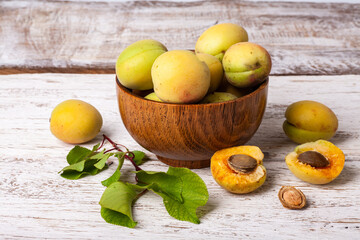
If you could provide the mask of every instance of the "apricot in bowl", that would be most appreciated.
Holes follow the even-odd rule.
[[[285,158],[286,163],[288,167],[295,176],[304,181],[309,183],[316,184],[324,184],[328,183],[332,181],[340,174],[343,169],[345,161],[345,156],[341,149],[336,146],[330,142],[325,140],[317,140],[319,141],[306,143],[296,147],[294,151],[288,154]]]
[[[235,147],[219,150],[211,157],[211,170],[213,177],[217,183],[225,189],[233,193],[242,194],[251,192],[257,189],[265,182],[266,176],[266,170],[263,164],[263,159],[264,155],[258,146],[238,146]]]

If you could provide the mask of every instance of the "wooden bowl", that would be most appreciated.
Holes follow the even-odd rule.
[[[265,81],[252,92],[245,96],[228,102],[204,104],[177,104],[157,102],[145,99],[133,93],[128,89],[121,85],[116,78],[116,85],[118,104],[121,117],[126,128],[132,137],[143,147],[156,155],[159,160],[169,165],[178,167],[197,168],[208,167],[210,164],[210,159],[214,152],[221,149],[244,144],[254,135],[260,124],[266,107],[268,85],[269,79]]]

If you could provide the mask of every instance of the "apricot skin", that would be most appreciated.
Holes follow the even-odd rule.
[[[236,99],[237,97],[234,95],[230,93],[222,92],[215,92],[210,94],[209,94],[200,102],[203,103],[215,103],[224,102]]]
[[[222,61],[225,51],[232,45],[239,42],[248,42],[248,35],[245,29],[237,24],[229,23],[222,23],[213,26],[204,31],[198,39],[196,43],[195,49],[196,53],[206,53],[214,56],[219,59],[220,63]]]
[[[300,145],[295,148],[294,152],[289,153],[285,158],[286,163],[291,172],[297,177],[302,180],[309,183],[314,184],[326,184],[334,180],[341,172],[344,166],[345,160],[345,156],[343,152],[337,147],[332,143],[325,140],[319,140],[315,142],[311,142]],[[320,153],[328,159],[330,163],[329,166],[322,168],[315,168],[307,164],[300,162],[297,158],[298,155],[307,151],[316,151]]]
[[[227,81],[234,86],[242,88],[252,87],[258,85],[264,81],[269,75],[271,70],[272,65],[271,58],[269,54],[266,49],[259,45],[253,43],[247,42],[241,42],[231,46],[225,53],[222,63]]]
[[[315,141],[321,139],[328,140],[335,134],[338,127],[338,120],[336,116],[331,109],[324,105],[318,102],[305,100],[307,101],[301,101],[291,104],[287,109],[285,113],[286,119],[283,124],[283,129],[286,135],[292,140],[297,143],[303,143]]]
[[[261,186],[265,182],[266,178],[266,168],[262,165],[263,161],[262,160],[264,156],[260,149],[255,146],[238,146],[217,151],[211,158],[211,170],[213,177],[218,184],[230,192],[238,194],[243,194],[251,192],[255,190]],[[254,171],[248,174],[242,173],[238,173],[232,170],[229,166],[227,160],[229,157],[237,154],[244,154],[248,155],[252,157],[258,161],[258,165]]]
[[[166,47],[158,41],[150,39],[144,39],[136,42],[130,45],[122,51],[117,60],[116,65],[116,74],[119,81],[122,85],[128,88],[136,90],[145,90],[152,89],[153,85],[151,75],[151,68],[156,58],[162,54],[167,51]]]
[[[157,95],[153,92],[149,94],[144,97],[146,99],[159,102],[163,102],[157,97]]]
[[[84,143],[91,140],[96,137],[100,130],[102,126],[103,121],[101,115],[96,108],[89,104],[83,101],[79,100],[66,100],[56,106],[53,110],[51,114],[50,123],[50,129],[53,135],[59,139],[67,143],[74,144],[79,144]]]
[[[208,93],[212,93],[217,90],[221,83],[223,78],[223,70],[221,62],[215,57],[211,55],[203,53],[199,53],[195,55],[200,59],[198,60],[200,60],[207,64],[208,67],[210,71],[210,79],[211,79],[209,88]]]
[[[154,91],[161,101],[172,103],[195,103],[200,101],[206,94],[210,86],[210,71],[206,64],[198,59],[193,52],[185,50],[173,50],[165,53],[158,57],[153,64],[151,72],[154,86]]]

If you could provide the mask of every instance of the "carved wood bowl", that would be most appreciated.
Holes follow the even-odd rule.
[[[221,149],[244,144],[255,134],[261,122],[266,106],[268,85],[269,79],[265,81],[252,92],[244,96],[234,100],[220,103],[200,104],[179,104],[165,103],[148,100],[134,93],[120,84],[116,78],[116,87],[119,110],[123,122],[130,135],[143,147],[156,155],[159,160],[171,166],[193,168],[201,168],[210,166],[210,159],[214,152]]]

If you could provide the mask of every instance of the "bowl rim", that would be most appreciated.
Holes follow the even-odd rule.
[[[115,74],[116,83],[119,88],[124,92],[132,97],[139,98],[140,100],[153,102],[153,103],[162,105],[181,106],[191,106],[189,105],[196,106],[202,106],[217,105],[221,105],[235,102],[244,99],[249,98],[257,93],[261,91],[268,86],[269,82],[269,76],[267,76],[263,82],[259,85],[258,85],[256,89],[250,93],[245,95],[246,96],[239,97],[235,99],[223,102],[209,103],[185,103],[176,103],[160,102],[148,99],[145,98],[133,93],[127,88],[121,84],[116,75]]]

